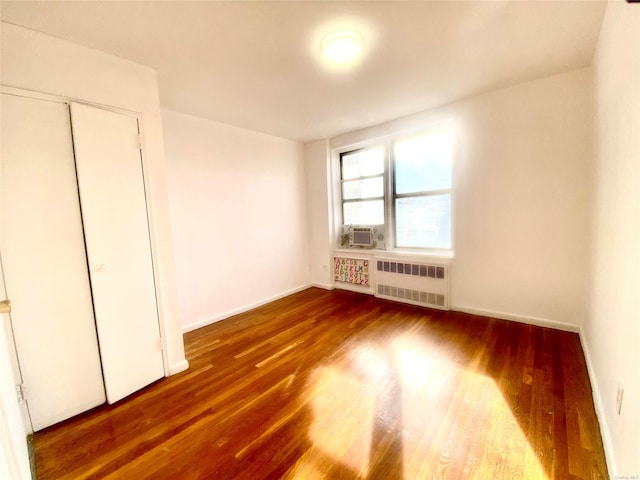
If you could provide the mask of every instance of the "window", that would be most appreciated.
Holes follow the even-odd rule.
[[[342,213],[343,223],[347,225],[367,225],[384,224],[384,147],[378,146],[344,153],[341,156],[341,171]]]
[[[395,244],[399,247],[407,247],[451,249],[451,241],[452,136],[450,130],[412,138],[397,140],[393,146],[393,195],[395,218]]]
[[[343,225],[384,225],[387,236],[392,235],[393,241],[388,243],[399,248],[441,249],[448,250],[452,248],[451,235],[452,169],[453,136],[450,129],[438,129],[414,136],[394,138],[382,144],[341,153],[340,157],[342,213]]]

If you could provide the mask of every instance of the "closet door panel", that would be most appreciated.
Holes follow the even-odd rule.
[[[39,430],[103,403],[105,397],[87,267],[70,127],[68,104],[2,94],[0,196],[1,205],[0,228],[0,249],[4,266],[7,293],[12,303],[11,321],[33,429]]]
[[[99,342],[108,402],[112,403],[162,377],[164,373],[159,330],[141,155],[138,143],[138,124],[136,118],[79,104],[71,104],[72,125],[80,194]]]

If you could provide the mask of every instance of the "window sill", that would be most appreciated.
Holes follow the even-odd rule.
[[[426,250],[396,249],[392,250],[370,249],[361,249],[335,248],[332,253],[336,256],[358,256],[373,257],[396,258],[400,258],[404,259],[411,258],[422,260],[429,259],[447,263],[455,258],[453,251],[447,250]]]

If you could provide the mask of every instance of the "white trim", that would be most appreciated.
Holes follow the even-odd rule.
[[[362,249],[356,248],[358,249],[334,249],[332,252],[332,264],[336,257],[337,258],[359,259],[362,260],[371,260],[374,254],[374,250],[368,250]],[[384,252],[383,250],[379,250],[380,252]]]
[[[0,464],[0,478],[9,478],[19,480],[29,480],[32,474],[30,467],[27,437],[31,432],[29,419],[22,416],[27,414],[24,401],[19,403],[16,393],[16,386],[19,381],[14,375],[13,360],[9,352],[13,347],[13,339],[8,337],[10,333],[9,314],[0,314]],[[0,298],[6,299],[2,268],[0,264]]]
[[[591,383],[591,389],[596,413],[599,423],[600,432],[603,442],[606,463],[608,468],[609,475],[614,479],[618,471],[615,459],[612,439],[610,433],[604,412],[603,402],[600,394],[601,390],[598,385],[597,379],[585,335],[584,330],[580,327],[578,332],[587,368],[588,375]]]
[[[312,283],[311,286],[327,290],[333,290],[336,288],[335,285],[331,284],[321,283]]]
[[[376,290],[371,285],[371,272],[370,274],[370,286],[362,286],[358,284],[352,284],[344,282],[336,281],[335,286],[336,289],[345,290],[363,294],[374,295]]]
[[[397,258],[405,260],[411,260],[417,262],[431,261],[443,264],[450,264],[454,257],[449,251],[442,252],[431,250],[420,251],[410,250],[393,249],[387,250],[375,248],[368,249],[358,248],[348,249],[350,248],[335,248],[333,251],[333,257],[340,257],[355,258],[354,255],[367,256],[373,258],[377,257],[392,258]]]
[[[228,311],[184,326],[182,328],[183,334],[217,322],[238,314],[243,313],[293,294],[308,289],[312,284],[306,284],[277,295],[264,299],[257,302],[234,309]]]
[[[440,256],[432,254],[416,254],[415,252],[409,253],[404,253],[396,251],[380,251],[371,256],[374,263],[378,260],[393,261],[400,262],[423,263],[446,266],[451,266],[452,262],[452,257],[446,256]]]
[[[21,429],[23,422],[15,393],[15,385],[11,377],[3,373],[10,373],[8,358],[3,358],[3,371],[0,401],[0,478],[10,478],[18,480],[27,480],[31,478],[32,474],[30,467],[29,456],[27,444],[27,429]]]
[[[168,376],[174,375],[186,370],[189,368],[189,362],[185,359],[183,360],[182,360],[176,364],[174,364],[169,367]]]
[[[511,321],[560,330],[577,333],[579,332],[579,327],[574,324],[536,317],[531,317],[522,315],[475,308],[473,307],[458,305],[451,305],[451,310],[476,315]]]
[[[44,92],[5,84],[0,84],[0,92],[4,94],[40,100],[63,104],[75,103],[93,107],[128,116],[137,118],[139,121],[142,117],[143,113],[125,108],[89,101],[73,97],[51,93]]]
[[[32,473],[27,471],[28,459],[28,455],[22,445],[17,445],[18,442],[13,438],[6,427],[8,421],[3,408],[2,415],[2,421],[0,421],[0,477],[9,479],[10,478],[22,480],[26,480]],[[24,443],[26,446],[26,436]]]

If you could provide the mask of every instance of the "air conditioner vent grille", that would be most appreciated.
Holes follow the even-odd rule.
[[[369,247],[373,245],[374,241],[373,234],[373,227],[351,227],[349,235],[349,246],[365,246]]]
[[[409,260],[400,261],[399,259],[375,257],[375,294],[379,297],[402,302],[447,310],[450,308],[449,301],[449,266],[430,262],[413,262]]]
[[[445,295],[437,293],[421,291],[411,289],[379,284],[377,286],[377,291],[380,296],[391,297],[418,303],[424,304],[428,306],[434,306],[443,308],[446,306],[445,301]]]
[[[445,267],[436,265],[416,264],[405,263],[382,260],[377,260],[377,271],[401,274],[440,279],[445,279]]]

